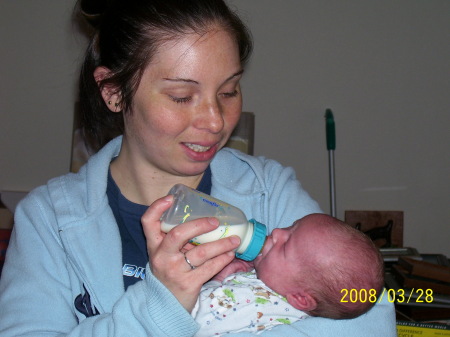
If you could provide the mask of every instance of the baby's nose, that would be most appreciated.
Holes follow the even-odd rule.
[[[277,228],[272,231],[272,237],[274,242],[275,242],[280,239],[283,235],[283,230],[279,228]]]

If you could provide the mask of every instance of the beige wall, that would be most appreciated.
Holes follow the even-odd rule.
[[[450,28],[450,2],[443,0],[381,0],[311,1],[289,0],[233,0],[233,4],[238,8],[251,28],[255,39],[255,52],[243,82],[245,109],[256,113],[256,131],[255,154],[270,157],[295,168],[302,183],[327,213],[329,209],[328,158],[325,142],[325,108],[333,109],[337,130],[336,175],[338,217],[343,218],[344,211],[352,209],[383,210],[403,210],[405,214],[405,244],[416,248],[423,253],[442,253],[450,256],[450,131],[450,46],[448,35]],[[0,1],[0,190],[27,190],[69,170],[73,103],[75,99],[77,71],[86,42],[70,21],[74,1],[34,0]]]

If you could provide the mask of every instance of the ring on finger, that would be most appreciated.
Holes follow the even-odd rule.
[[[184,252],[184,256],[185,260],[190,267],[192,271],[193,270],[196,268],[196,267],[192,265],[190,261],[187,257],[185,253]]]

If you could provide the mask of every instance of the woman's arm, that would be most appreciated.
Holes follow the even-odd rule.
[[[187,311],[180,304],[173,294],[154,277],[147,265],[146,279],[138,282],[122,293],[120,288],[116,294],[109,295],[114,299],[110,307],[98,298],[99,294],[89,288],[92,305],[97,308],[100,314],[87,318],[78,312],[73,301],[82,290],[81,283],[90,283],[102,289],[102,283],[108,284],[111,271],[99,272],[107,277],[102,280],[85,275],[80,267],[68,255],[60,238],[63,233],[58,232],[58,222],[54,215],[48,196],[44,192],[39,194],[34,193],[18,206],[16,213],[16,221],[8,249],[6,261],[0,280],[0,337],[21,336],[78,336],[82,337],[115,336],[192,336],[198,330],[198,326]],[[76,254],[87,256],[87,260],[97,258],[94,247],[91,251],[80,251],[76,250]],[[122,276],[119,262],[117,274],[119,281]],[[111,250],[121,249],[112,243]],[[108,243],[98,241],[99,245]]]

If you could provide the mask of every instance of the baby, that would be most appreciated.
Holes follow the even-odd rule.
[[[312,214],[296,221],[291,227],[274,229],[272,233],[267,239],[261,253],[252,263],[244,262],[234,262],[215,278],[204,286],[192,314],[201,327],[197,336],[217,335],[228,332],[257,331],[269,329],[278,324],[289,324],[309,316],[319,316],[336,319],[354,318],[368,311],[374,304],[384,284],[384,269],[383,260],[377,248],[365,234],[330,216],[323,214]]]

